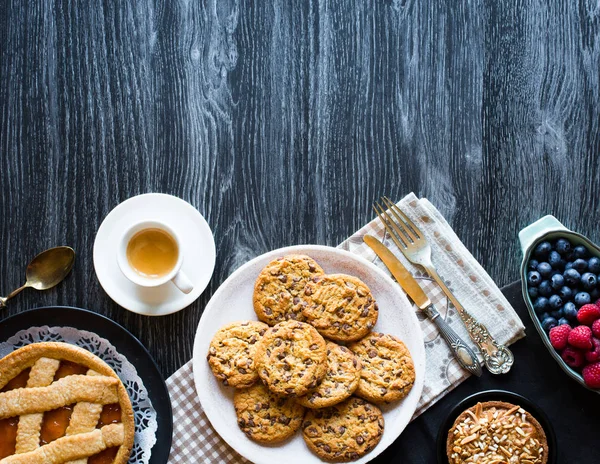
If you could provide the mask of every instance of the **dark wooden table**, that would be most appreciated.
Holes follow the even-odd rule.
[[[37,306],[58,304],[85,307],[109,316],[127,328],[147,346],[166,377],[190,358],[195,327],[211,294],[234,269],[251,258],[277,247],[302,243],[337,244],[373,217],[371,202],[383,193],[397,200],[411,190],[429,199],[441,210],[470,250],[501,286],[517,278],[520,255],[516,232],[544,214],[553,213],[569,226],[600,242],[600,133],[599,128],[600,10],[596,1],[560,2],[467,1],[463,2],[411,1],[162,1],[0,0],[0,287],[5,294],[23,283],[25,265],[40,250],[65,243],[78,252],[75,271],[63,285],[43,294],[29,289],[12,302],[3,316]],[[172,317],[152,318],[135,315],[117,306],[103,292],[93,272],[92,249],[97,226],[114,206],[135,194],[154,191],[170,193],[189,201],[203,213],[214,231],[218,257],[212,282],[199,301]]]

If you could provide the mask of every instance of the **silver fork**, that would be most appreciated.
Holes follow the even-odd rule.
[[[414,264],[422,266],[441,288],[456,309],[466,327],[470,337],[480,350],[487,368],[492,374],[499,374],[508,373],[514,362],[514,356],[508,348],[496,342],[486,327],[471,316],[448,288],[437,272],[431,261],[431,247],[418,227],[403,213],[399,207],[386,197],[382,197],[382,201],[386,207],[385,209],[379,202],[374,202],[374,208],[388,233],[394,242],[408,260]],[[391,216],[386,210],[390,210]]]

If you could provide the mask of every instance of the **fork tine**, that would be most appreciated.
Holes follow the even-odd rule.
[[[385,211],[379,203],[375,202],[373,205],[373,207],[376,212],[385,228],[396,245],[400,249],[408,247],[401,235],[396,232],[393,228],[395,225],[388,214]]]
[[[392,205],[391,209],[394,211],[398,212],[400,215],[413,231],[417,237],[422,238],[423,233],[421,231],[411,219],[407,216],[405,212],[400,209],[396,204],[391,202],[389,198],[385,197]]]
[[[390,237],[399,249],[406,249],[407,247],[406,243],[402,239],[401,237],[396,235],[396,234],[389,224],[392,224],[389,217],[382,207],[376,202],[373,207],[377,213],[381,222],[384,226]],[[375,205],[381,210],[379,212]]]
[[[389,209],[396,219],[396,224],[410,240],[410,241],[415,242],[421,237],[412,230],[398,213],[399,208],[386,197],[383,197],[382,199],[386,205],[388,209]]]
[[[386,213],[377,201],[373,203],[373,208],[377,214],[381,222],[388,233],[394,242],[399,246],[397,242],[395,241],[397,240],[393,231],[389,226],[386,217]],[[402,244],[402,248],[406,245]]]

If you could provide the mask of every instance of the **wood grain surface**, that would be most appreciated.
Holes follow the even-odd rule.
[[[431,200],[449,220],[459,236],[500,286],[517,278],[520,258],[517,231],[544,214],[554,214],[568,226],[600,243],[600,112],[600,4],[597,0],[561,1],[368,1],[200,0],[119,2],[95,0],[0,0],[0,287],[5,294],[23,283],[25,266],[34,255],[48,247],[68,243],[79,253],[75,270],[63,285],[42,294],[29,289],[12,302],[3,316],[41,305],[72,305],[99,311],[125,326],[148,347],[166,377],[190,358],[195,328],[210,295],[232,271],[252,257],[281,246],[303,243],[336,245],[373,217],[370,203],[384,193],[395,200],[412,191]],[[93,272],[92,251],[96,230],[107,213],[120,202],[136,194],[157,191],[176,195],[192,203],[207,219],[216,236],[217,267],[209,288],[195,304],[178,314],[157,319],[134,315],[115,305],[102,290]]]

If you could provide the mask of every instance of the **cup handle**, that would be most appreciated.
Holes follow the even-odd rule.
[[[189,294],[193,289],[193,285],[184,272],[180,270],[171,280],[178,289],[185,294]]]

